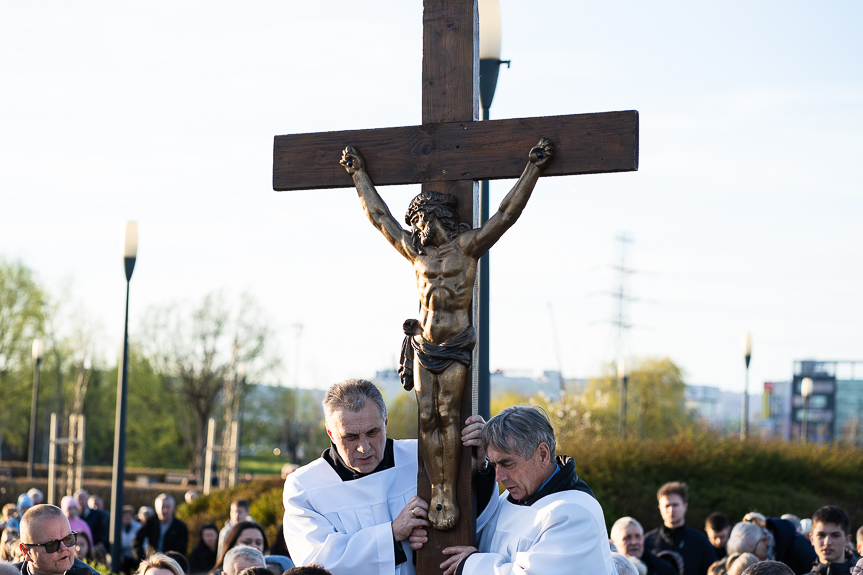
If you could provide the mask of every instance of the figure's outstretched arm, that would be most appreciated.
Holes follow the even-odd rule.
[[[368,174],[365,169],[364,160],[357,150],[351,146],[347,146],[343,153],[340,163],[352,177],[364,210],[370,221],[400,253],[413,263],[417,255],[412,245],[410,235],[399,224],[392,215],[387,206],[376,190]]]
[[[536,184],[541,172],[551,160],[554,152],[552,142],[543,137],[539,143],[530,150],[529,161],[517,183],[502,201],[497,212],[484,224],[472,233],[464,234],[467,242],[463,249],[467,255],[478,258],[492,247],[520,216],[527,203]]]

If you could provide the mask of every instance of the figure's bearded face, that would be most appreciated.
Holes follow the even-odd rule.
[[[434,219],[433,215],[422,212],[418,212],[412,220],[412,222],[414,229],[414,233],[418,238],[420,242],[423,246],[428,246],[431,242],[435,235],[437,225]]]

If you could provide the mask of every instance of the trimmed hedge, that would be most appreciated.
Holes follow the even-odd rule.
[[[675,437],[663,439],[584,438],[577,442],[564,442],[556,448],[558,453],[573,456],[579,474],[589,485],[602,505],[608,528],[618,517],[632,515],[648,529],[661,525],[656,496],[657,489],[667,481],[684,481],[689,485],[690,495],[687,522],[700,530],[708,513],[722,511],[734,522],[740,521],[747,512],[756,510],[770,517],[792,512],[802,518],[809,517],[823,504],[839,505],[847,512],[855,531],[863,522],[863,451],[852,447],[809,445],[752,439],[746,442],[704,434],[685,433]],[[218,491],[179,508],[178,516],[187,521],[194,544],[204,523],[212,521],[221,527],[228,518],[230,503],[236,496],[250,499],[252,516],[267,528],[267,534],[271,539],[282,520],[282,481],[275,479],[244,484],[233,489]]]
[[[579,474],[592,488],[603,506],[608,527],[618,518],[625,515],[634,516],[648,529],[662,524],[655,493],[664,482],[683,481],[689,485],[689,504],[686,522],[697,529],[703,528],[705,518],[713,511],[723,512],[734,522],[740,521],[745,514],[753,510],[774,518],[789,512],[803,518],[810,517],[821,506],[831,504],[841,506],[848,514],[854,530],[863,523],[863,451],[852,447],[807,445],[776,441],[751,440],[743,442],[736,439],[686,433],[672,438],[652,440],[599,438],[559,447],[558,452],[570,455],[575,459]]]

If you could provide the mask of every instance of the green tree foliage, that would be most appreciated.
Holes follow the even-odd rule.
[[[151,308],[142,329],[142,339],[145,355],[159,374],[165,376],[169,390],[177,396],[183,407],[179,414],[179,428],[185,440],[187,463],[199,476],[203,476],[204,455],[207,433],[208,419],[217,413],[218,402],[223,399],[226,380],[235,377],[240,364],[244,365],[250,377],[259,376],[269,371],[276,362],[267,356],[267,344],[271,344],[272,334],[262,310],[249,296],[243,296],[234,310],[220,294],[210,294],[197,306],[168,305]]]
[[[30,401],[32,396],[33,364],[31,353],[33,339],[43,335],[45,324],[45,294],[34,278],[32,272],[20,262],[10,262],[0,259],[0,441],[21,453],[27,449],[28,435],[20,432],[29,428]]]
[[[627,395],[627,434],[645,437],[661,437],[675,434],[693,425],[685,409],[684,398],[685,384],[680,370],[669,358],[657,359],[650,358],[637,361],[629,376]],[[560,440],[585,434],[614,435],[619,429],[620,385],[615,366],[608,364],[603,376],[591,379],[584,393],[579,396],[569,395],[553,400],[537,400],[545,408]]]
[[[387,435],[394,439],[414,439],[418,438],[418,411],[416,397],[414,392],[398,393],[387,405],[388,416]]]

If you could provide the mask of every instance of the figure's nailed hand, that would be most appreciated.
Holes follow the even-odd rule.
[[[546,138],[542,138],[539,143],[530,150],[529,161],[541,170],[550,162],[554,154],[553,144]]]
[[[392,522],[392,530],[394,538],[398,541],[402,541],[414,535],[413,531],[417,528],[428,527],[430,524],[428,520],[428,503],[419,497],[415,495]],[[413,549],[414,542],[412,540],[411,545]]]
[[[472,415],[466,420],[465,425],[462,431],[461,439],[465,447],[477,447],[477,468],[482,471],[486,466],[486,453],[483,447],[481,438],[483,429],[485,425],[485,421],[481,415]]]
[[[407,319],[403,324],[403,330],[404,334],[410,337],[417,335],[420,327],[419,321],[415,319]]]
[[[343,154],[340,163],[346,170],[352,176],[357,173],[364,170],[364,160],[357,150],[352,146],[347,146],[343,152]]]

